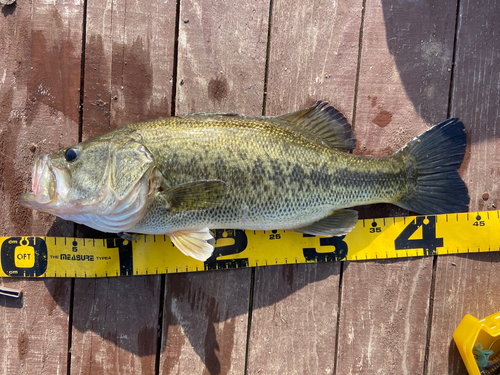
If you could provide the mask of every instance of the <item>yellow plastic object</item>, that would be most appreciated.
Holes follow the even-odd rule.
[[[454,340],[458,348],[469,374],[472,375],[479,375],[481,374],[473,354],[473,349],[476,343],[481,343],[485,349],[491,348],[496,354],[500,349],[500,311],[480,320],[469,314],[465,315],[453,334]]]

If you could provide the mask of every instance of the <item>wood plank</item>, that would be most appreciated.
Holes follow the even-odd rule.
[[[338,305],[340,262],[333,263],[261,267],[256,269],[251,330],[249,345],[248,374],[332,374],[334,367]]]
[[[239,114],[254,115],[261,115],[267,43],[269,2],[263,0],[223,2],[190,0],[181,2],[179,33],[176,114],[207,111],[218,112],[231,111]]]
[[[248,269],[197,273],[198,274],[172,274],[167,278],[163,327],[163,342],[160,369],[160,374],[243,374],[244,369],[246,350],[247,328],[251,278],[251,270]]]
[[[0,281],[0,285],[19,290],[23,292],[21,300],[0,296],[0,337],[2,344],[2,350],[0,350],[0,373],[5,374],[57,374],[66,372],[68,352],[68,315],[71,291],[71,281],[64,279],[50,279],[43,281],[38,281],[31,279],[18,280],[4,278]]]
[[[234,112],[252,115],[261,115],[264,83],[269,11],[269,2],[262,0],[249,2],[243,0],[231,2],[190,0],[181,2],[178,56],[176,115],[191,112]],[[160,373],[210,373],[215,374],[244,373],[246,346],[246,336],[251,279],[251,270],[232,270],[189,275],[168,275],[164,317],[162,354],[160,364]]]
[[[470,148],[462,169],[462,175],[468,186],[471,199],[470,212],[498,209],[500,202],[500,187],[498,183],[500,176],[500,120],[498,115],[500,106],[500,69],[498,62],[500,55],[500,42],[496,34],[500,27],[500,3],[492,1],[478,3],[470,1],[460,1],[460,7],[451,110],[451,114],[462,119],[467,129]],[[467,373],[452,337],[453,332],[465,314],[469,313],[481,319],[500,310],[500,298],[494,281],[499,273],[500,255],[496,253],[443,257],[439,257],[437,263],[437,271],[431,336],[429,346],[429,362],[428,374],[463,374]]]
[[[149,3],[147,10],[136,2],[124,0],[115,0],[104,3],[99,1],[88,1],[86,49],[83,141],[111,129],[131,123],[170,115],[171,109],[172,83],[174,56],[175,22],[176,5],[173,1]]]
[[[380,156],[392,154],[430,125],[446,118],[453,49],[454,21],[456,5],[454,1],[402,3],[367,0],[365,13],[355,123],[355,128],[358,144],[355,153]],[[433,264],[432,257],[393,261],[355,262],[347,263],[343,274],[337,369],[339,374],[404,373],[423,373]],[[361,210],[362,217],[393,216],[406,213],[393,206],[379,205]]]
[[[274,115],[304,108],[320,100],[328,100],[350,118],[353,112],[362,1],[341,1],[337,3],[320,0],[302,1],[292,7],[286,1],[274,1],[273,5],[266,115]],[[334,372],[340,263],[331,264],[275,266],[256,270],[251,332],[249,341],[248,374],[263,373],[267,374],[284,373],[330,374]]]
[[[87,139],[111,129],[128,123],[170,115],[175,31],[175,2],[154,1],[146,7],[134,1],[118,0],[109,2],[88,1],[86,48],[85,55],[84,110],[82,138]],[[84,374],[115,373],[127,374],[154,373],[157,347],[157,330],[160,299],[161,276],[86,280],[77,279],[75,282],[71,372]],[[110,236],[79,226],[79,236],[95,237]]]
[[[67,143],[76,141],[78,134],[78,117],[80,76],[81,28],[83,13],[83,2],[58,0],[50,3],[39,1],[28,1],[2,8],[0,22],[0,127],[0,235],[40,235],[73,235],[74,225],[58,220],[49,215],[21,208],[16,200],[20,194],[30,191],[32,164],[36,155],[57,150]],[[68,331],[68,316],[71,288],[71,280],[51,279],[43,281],[28,278],[21,280],[4,278],[0,284],[23,291],[23,297],[19,301],[0,296],[0,339],[2,346],[0,353],[0,373],[11,374],[34,374],[48,373],[55,374],[65,372],[67,367]]]
[[[323,0],[306,0],[292,7],[288,1],[274,1],[273,9],[266,109],[268,116],[305,108],[319,100],[327,100],[350,119],[352,119],[355,93],[355,84],[359,46],[359,38],[362,9],[362,0],[344,0],[334,3]]]
[[[161,277],[142,276],[86,280],[75,280],[75,291],[73,323],[71,374],[153,374],[155,370],[156,347],[158,331],[157,327],[158,321],[160,286]]]

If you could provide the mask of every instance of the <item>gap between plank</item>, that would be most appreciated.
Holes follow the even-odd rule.
[[[78,142],[81,142],[83,137],[83,110],[84,102],[85,64],[86,40],[87,16],[87,9],[88,5],[87,0],[84,0],[83,5],[82,33],[81,56],[80,88],[79,106],[78,111],[79,111],[78,130]],[[75,278],[71,278],[70,295],[70,301],[68,313],[68,333],[67,356],[67,375],[71,375],[72,341],[73,315],[75,282]],[[73,236],[76,238],[78,226],[75,222],[73,225]]]
[[[180,22],[180,0],[176,0],[175,32],[174,37],[174,50],[173,57],[172,80],[171,109],[170,116],[176,116],[176,105],[177,83],[178,57],[178,46]],[[160,375],[160,361],[162,352],[163,330],[163,316],[165,301],[167,275],[163,274],[161,277],[160,298],[159,306],[157,332],[157,342],[155,364],[155,375]]]
[[[271,35],[272,18],[273,4],[274,0],[270,0],[269,7],[268,30],[267,40],[266,53],[265,73],[264,82],[263,102],[262,109],[262,115],[265,116],[266,114],[267,95],[268,85],[269,63],[270,57]]]
[[[451,117],[453,98],[455,71],[456,64],[458,34],[459,30],[460,0],[457,0],[457,6],[455,24],[455,30],[453,47],[452,66],[451,65],[450,83],[449,96],[448,100],[447,117],[449,118]]]
[[[366,7],[366,0],[362,0],[362,4],[358,48],[358,53],[356,74],[355,81],[355,88],[353,108],[351,124],[353,130],[355,130],[355,123],[357,111],[358,92],[360,72],[361,64],[364,26]],[[337,374],[338,361],[340,334],[341,309],[342,299],[342,288],[344,268],[344,262],[340,262],[339,283],[338,294],[337,319],[336,326],[335,351],[333,374]],[[352,149],[349,153],[353,153]]]
[[[83,5],[83,10],[82,33],[81,58],[80,90],[79,107],[79,113],[78,136],[78,142],[82,142],[83,132],[83,116],[84,96],[85,62],[86,41],[87,9],[87,0],[84,0]]]
[[[366,6],[366,0],[363,0],[362,5],[360,28],[358,48],[357,71],[356,69],[355,87],[354,100],[352,117],[351,124],[354,131],[356,130],[355,126],[357,110],[358,92],[360,72],[361,65],[362,51],[363,37],[364,29],[364,25]]]
[[[438,257],[434,254],[433,261],[431,285],[429,300],[429,305],[428,320],[426,338],[426,342],[424,358],[423,373],[425,375],[429,373],[428,364],[430,352],[430,345],[432,330],[432,320],[434,312],[434,298],[435,294]],[[451,114],[453,98],[454,83],[457,49],[457,44],[459,25],[460,4],[460,0],[457,0],[457,5],[455,23],[454,41],[453,46],[452,64],[450,78],[449,98],[448,99],[447,117],[450,118]]]
[[[176,113],[176,105],[177,83],[178,57],[178,42],[179,38],[180,18],[180,0],[176,0],[176,12],[175,27],[174,46],[173,61],[172,84],[171,107],[171,111],[170,115],[175,117]]]
[[[334,353],[335,353],[334,363],[333,374],[336,375],[337,371],[338,358],[339,348],[339,337],[340,325],[341,311],[342,291],[342,287],[344,267],[344,262],[340,262],[339,281],[338,296],[337,317],[336,328],[335,349]]]
[[[250,288],[249,305],[248,313],[247,332],[247,336],[246,345],[244,373],[246,375],[248,374],[248,364],[250,344],[251,326],[252,321],[253,303],[254,282],[255,280],[255,267],[252,267],[251,280]]]
[[[430,343],[432,327],[432,320],[434,304],[434,299],[436,279],[437,267],[437,256],[433,256],[432,274],[431,285],[429,299],[429,308],[427,328],[425,352],[424,357],[423,374],[427,374],[428,370],[428,364],[430,349]]]
[[[67,375],[71,375],[71,363],[72,341],[72,335],[73,317],[74,295],[75,282],[75,278],[71,278],[70,297],[70,301],[68,315],[68,324],[69,328],[68,333],[67,359]]]
[[[160,296],[159,310],[158,314],[157,337],[157,342],[155,364],[155,375],[160,375],[160,362],[162,345],[163,335],[163,314],[165,301],[166,285],[166,275],[162,273],[161,277]]]

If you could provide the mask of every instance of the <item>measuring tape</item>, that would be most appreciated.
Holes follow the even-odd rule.
[[[250,267],[270,265],[380,259],[496,251],[500,251],[500,211],[359,220],[352,232],[342,237],[319,237],[281,230],[265,231],[215,230],[216,246],[212,257],[203,262],[184,255],[174,246],[167,235],[148,235],[135,242],[119,239],[91,239],[60,237],[0,237],[0,276],[23,277],[102,277],[175,273]]]

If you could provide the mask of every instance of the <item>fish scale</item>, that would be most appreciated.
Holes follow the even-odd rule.
[[[178,230],[188,226],[196,228],[207,226],[214,229],[224,228],[273,229],[276,225],[288,228],[298,227],[322,218],[334,210],[355,205],[385,201],[393,201],[395,197],[402,194],[405,188],[405,181],[402,177],[407,171],[401,157],[377,158],[362,157],[322,146],[306,142],[300,133],[279,127],[267,119],[257,120],[249,118],[238,117],[229,122],[224,118],[206,116],[204,123],[190,118],[184,118],[152,122],[149,128],[138,130],[146,146],[153,152],[158,167],[165,177],[170,187],[195,180],[219,179],[227,183],[227,195],[225,203],[220,207],[211,210],[198,212],[167,212],[161,197],[157,198],[148,214],[132,231],[151,234],[173,229]],[[160,134],[157,129],[168,128],[168,134]]]

